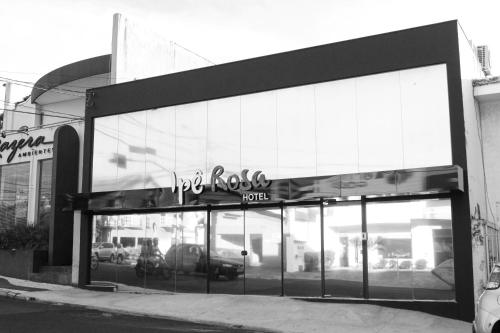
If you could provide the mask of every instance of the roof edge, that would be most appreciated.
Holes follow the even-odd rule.
[[[35,103],[40,96],[47,91],[61,85],[84,78],[101,74],[109,73],[111,69],[111,54],[103,55],[86,59],[69,64],[56,69],[46,74],[37,81],[34,86],[31,93],[32,99],[32,103]]]

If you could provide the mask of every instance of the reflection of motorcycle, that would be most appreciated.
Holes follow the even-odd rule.
[[[142,278],[146,275],[150,275],[151,276],[155,275],[157,276],[161,276],[167,279],[171,278],[171,272],[162,256],[158,254],[157,255],[145,256],[141,254],[137,260],[137,263],[135,267],[137,277]]]

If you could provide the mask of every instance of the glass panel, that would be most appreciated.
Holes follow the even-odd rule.
[[[454,268],[451,221],[451,208],[449,199],[430,199],[409,201],[372,203],[367,204],[368,257],[369,273],[369,294],[371,298],[426,299],[454,299]]]
[[[330,82],[316,85],[315,89],[316,115],[317,151],[318,175],[330,175],[346,173],[354,173],[358,172],[358,138],[356,118],[356,100],[355,79],[349,79]]]
[[[147,252],[145,247],[146,243],[144,238],[145,234],[145,215],[123,215],[121,216],[117,216],[118,242],[123,250],[124,259],[118,277],[118,282],[129,285],[141,287],[146,287],[146,271],[144,263],[144,253]]]
[[[289,207],[285,208],[284,225],[283,229],[284,233],[283,237],[284,245],[284,281],[285,295],[292,296],[321,296],[321,272],[320,255],[321,251],[320,208],[316,207]]]
[[[413,271],[413,279],[414,295],[416,299],[428,299],[451,300],[455,299],[455,291],[453,245],[451,210],[451,203],[449,199],[421,200],[412,202],[411,219],[412,233]]]
[[[403,152],[402,137],[401,114],[401,104],[399,78],[399,72],[394,72],[390,73],[380,74],[356,78],[356,102],[358,122],[359,150],[359,171],[372,171],[398,169],[403,168]]]
[[[146,156],[146,111],[142,111],[119,115],[119,136],[118,145],[117,164],[118,168],[116,189],[140,189],[144,188],[145,180]]]
[[[16,189],[15,185],[16,179],[15,172],[15,168],[8,166],[4,166],[0,168],[1,173],[0,178],[0,197],[1,201],[0,218],[0,224],[3,228],[15,223],[14,215],[15,217],[15,197]]]
[[[412,257],[411,222],[407,214],[407,207],[405,203],[367,203],[368,260],[368,270],[369,294],[370,298],[380,298],[413,299],[413,294],[412,289],[413,281],[412,266],[413,262]]]
[[[277,179],[277,157],[278,159],[276,116],[276,92],[266,92],[241,96],[241,149],[242,169],[246,168],[252,170],[262,170],[269,179]]]
[[[140,216],[143,229],[141,233],[143,232],[144,238],[139,242],[141,245],[141,257],[136,266],[142,266],[144,269],[145,288],[152,289],[159,289],[163,281],[163,269],[167,270],[167,267],[163,267],[162,259],[157,252],[158,244],[158,240],[153,229],[155,218],[150,215],[152,214],[145,214]],[[136,272],[140,271],[136,267]]]
[[[0,169],[0,226],[5,226],[17,223],[26,224],[27,222],[27,213],[29,190],[29,180],[30,162],[3,166]]]
[[[414,168],[428,166],[452,165],[451,150],[451,143],[446,64],[400,71],[401,91],[401,98],[403,129],[404,159],[404,168]]]
[[[40,167],[39,172],[38,207],[38,219],[37,223],[49,226],[50,221],[51,213],[51,196],[52,174],[52,159],[47,159],[39,162]]]
[[[117,174],[118,164],[123,163],[118,156],[118,116],[111,116],[94,119],[94,133],[92,179],[92,191],[95,192],[111,190],[116,189]]]
[[[15,165],[11,165],[16,169],[15,188],[16,190],[15,207],[15,223],[27,224],[28,205],[29,189],[29,185],[30,163],[20,163]]]
[[[241,253],[244,249],[244,222],[243,211],[236,210],[232,211],[214,211],[211,215],[210,238],[210,293],[244,294],[244,262],[246,258]]]
[[[277,91],[277,122],[278,148],[278,174],[279,178],[316,176],[316,148],[314,106],[314,89],[312,85],[308,86],[298,87],[287,89],[282,89]]]
[[[240,139],[241,135],[240,128],[240,96],[233,98],[227,98],[210,101],[208,101],[208,142],[207,146],[208,166],[209,173],[216,165],[222,165],[227,173],[238,173],[241,169]]]
[[[206,247],[206,211],[199,212],[187,212],[177,213],[179,223],[177,235],[178,241],[176,251],[176,291],[206,293],[207,256]],[[167,262],[173,258],[172,250],[167,253]]]
[[[361,205],[350,203],[338,203],[324,208],[324,245],[325,267],[325,294],[338,297],[363,297],[363,258],[361,232],[362,217],[361,216]]]
[[[147,111],[146,153],[146,169],[145,188],[171,187],[172,183],[172,172],[175,167],[175,107],[169,107],[160,109]]]
[[[206,175],[207,161],[206,151],[207,139],[207,102],[201,102],[199,103],[187,104],[176,107],[176,172],[178,177],[185,177],[191,179],[197,170],[201,170]]]
[[[252,209],[245,212],[245,248],[248,252],[245,269],[245,294],[251,294],[276,295],[281,295],[281,209]]]
[[[115,283],[119,281],[117,267],[113,262],[115,254],[113,240],[116,242],[117,232],[117,224],[118,216],[112,216],[100,215],[93,218],[93,230],[91,252],[92,258],[98,262],[95,266],[91,266],[91,282],[95,284],[100,283]],[[135,274],[133,274],[131,281],[126,281],[130,284],[135,281]]]

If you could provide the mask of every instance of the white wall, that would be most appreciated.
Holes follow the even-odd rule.
[[[111,73],[112,83],[118,83],[177,72],[202,67],[213,65],[210,61],[190,51],[143,25],[137,23],[119,14],[115,14],[113,24],[112,47],[112,62]]]
[[[492,206],[492,208],[495,219],[491,216],[491,211],[487,212],[489,220],[494,220],[497,224],[499,220],[498,212],[496,210],[496,204],[500,203],[500,118],[500,99],[495,101],[481,102],[480,105],[483,145],[485,165],[485,169],[487,180],[489,201]]]
[[[36,123],[35,118],[36,109],[35,105],[31,104],[31,99],[27,99],[26,101],[21,103],[16,106],[15,110],[11,111],[4,111],[4,121],[3,130],[17,130],[23,126],[33,127]]]
[[[463,102],[467,160],[470,213],[474,214],[476,207],[479,207],[482,219],[490,219],[485,192],[485,180],[484,173],[483,156],[481,148],[481,125],[478,105],[474,101],[472,80],[482,78],[482,74],[476,57],[471,45],[467,39],[460,26],[458,25],[459,44]],[[487,268],[485,247],[485,243],[477,240],[473,239],[472,250],[475,299],[479,296],[487,278]],[[476,225],[480,225],[483,223],[480,219],[471,218],[471,229]]]

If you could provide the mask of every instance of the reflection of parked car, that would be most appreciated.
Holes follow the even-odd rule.
[[[320,269],[320,261],[321,253],[319,252],[305,252],[304,255],[304,271],[308,272],[315,271],[319,271]],[[324,251],[324,253],[325,267],[328,268],[333,265],[335,256],[333,251]]]
[[[198,244],[193,244],[186,243],[182,244],[174,245],[166,252],[165,259],[168,266],[173,270],[187,274],[194,272],[203,273],[207,273],[206,253],[204,247]],[[235,260],[220,256],[216,251],[210,251],[210,264],[208,272],[211,278],[216,279],[220,276],[224,276],[229,280],[233,280],[243,273],[243,264]]]
[[[475,319],[473,322],[473,332],[480,333],[491,333],[500,332],[500,308],[499,304],[500,290],[500,263],[496,263],[493,267],[489,280],[484,291],[477,301]]]
[[[113,243],[105,242],[101,242],[92,244],[92,253],[99,261],[103,261],[108,260],[111,262],[115,261],[115,258],[118,264],[122,263],[124,259],[128,258],[128,251],[127,253],[120,243],[116,248]]]
[[[412,268],[412,264],[411,260],[403,260],[399,262],[399,269],[410,269]]]

